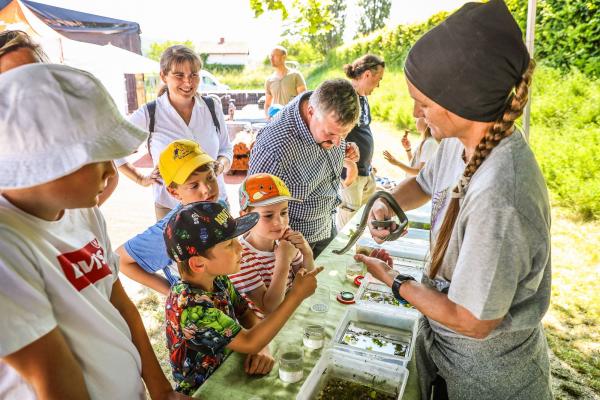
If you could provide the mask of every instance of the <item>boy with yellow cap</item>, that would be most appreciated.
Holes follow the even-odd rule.
[[[291,286],[297,271],[302,267],[307,271],[312,271],[314,267],[313,253],[302,233],[289,229],[288,202],[298,200],[292,197],[288,188],[281,179],[271,174],[262,173],[248,176],[240,186],[240,214],[244,215],[252,211],[261,215],[258,223],[247,233],[239,237],[242,248],[241,268],[238,273],[228,276],[235,287],[247,301],[251,309],[261,318],[275,310],[280,305]]]
[[[183,205],[199,201],[217,201],[219,197],[219,189],[213,166],[215,161],[195,142],[190,140],[181,139],[171,142],[160,155],[158,165],[159,171],[167,191]],[[116,250],[120,257],[120,268],[123,273],[130,278],[165,295],[169,294],[169,288],[180,278],[177,269],[167,255],[163,237],[163,230],[168,220],[182,206],[179,206],[146,230],[132,238]],[[156,273],[162,269],[165,277]]]

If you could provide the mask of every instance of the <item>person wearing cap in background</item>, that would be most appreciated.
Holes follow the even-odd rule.
[[[535,64],[525,47],[520,29],[503,1],[493,0],[486,3],[468,3],[420,38],[410,50],[404,67],[409,91],[414,101],[414,117],[424,117],[435,139],[443,138],[435,158],[429,161],[416,177],[406,179],[392,192],[403,209],[412,209],[432,199],[431,233],[433,250],[421,283],[403,275],[391,276],[383,263],[368,257],[356,256],[357,260],[366,262],[369,272],[389,285],[397,298],[407,300],[423,314],[415,349],[416,362],[423,399],[428,399],[435,376],[445,380],[449,399],[552,399],[547,343],[541,321],[548,308],[551,290],[550,211],[546,185],[537,162],[523,135],[514,125],[526,105]],[[385,202],[375,202],[369,221],[389,219],[393,214]],[[372,236],[380,242],[390,232],[371,228]]]
[[[45,61],[47,57],[39,45],[34,42],[27,33],[17,30],[7,30],[0,33],[0,74],[6,72],[11,69],[24,65],[33,63],[37,63]]]
[[[277,177],[269,174],[255,174],[247,177],[239,187],[240,214],[244,215],[250,212],[257,212],[260,216],[258,223],[249,231],[238,239],[243,247],[240,272],[229,276],[235,287],[248,302],[249,306],[260,318],[276,309],[282,302],[286,293],[290,288],[296,273],[302,267],[308,272],[314,270],[314,263],[312,251],[308,243],[301,233],[293,230],[289,227],[288,202],[299,201],[293,197],[283,181]]]
[[[306,83],[300,71],[288,68],[285,63],[287,58],[287,50],[281,46],[275,46],[271,51],[269,59],[274,70],[273,74],[266,79],[265,86],[265,99],[264,110],[268,120],[275,114],[271,115],[271,105],[278,105],[282,107],[288,104],[292,99],[306,90]]]
[[[326,80],[313,92],[304,92],[282,109],[278,117],[268,124],[259,132],[250,154],[248,174],[268,173],[278,177],[286,184],[294,198],[302,201],[289,203],[290,228],[301,232],[311,246],[315,260],[337,234],[334,215],[340,202],[339,191],[342,168],[345,161],[356,162],[360,156],[358,148],[355,143],[345,141],[346,136],[355,125],[359,116],[359,101],[355,90],[347,80],[342,79]]]
[[[168,295],[170,287],[179,280],[179,275],[176,267],[168,256],[164,243],[163,234],[164,227],[169,219],[181,206],[200,201],[217,201],[219,197],[219,188],[214,169],[214,159],[204,152],[195,141],[184,139],[180,139],[172,142],[161,152],[158,163],[158,169],[169,194],[181,203],[164,217],[146,230],[130,239],[118,248],[116,252],[120,257],[120,270],[128,277],[142,284],[163,294]],[[162,270],[163,276],[157,273]]]
[[[258,223],[259,215],[253,212],[234,219],[222,204],[207,202],[198,202],[184,206],[169,219],[164,232],[165,245],[171,258],[176,261],[182,280],[172,287],[166,302],[166,334],[173,376],[179,392],[190,394],[200,387],[216,370],[231,351],[248,354],[244,364],[245,373],[264,375],[271,371],[274,361],[269,352],[268,345],[302,301],[314,292],[317,285],[316,276],[323,268],[317,268],[310,272],[299,269],[290,292],[276,310],[261,321],[248,306],[245,299],[239,294],[226,275],[237,273],[240,268],[241,246],[237,238]]]
[[[147,389],[153,399],[177,398],[156,358],[136,307],[127,296],[118,277],[118,260],[111,247],[102,215],[96,205],[108,179],[116,172],[111,160],[129,154],[144,141],[146,133],[123,120],[110,96],[98,80],[88,73],[62,65],[30,64],[0,74],[0,234],[0,352],[0,398],[144,399]]]

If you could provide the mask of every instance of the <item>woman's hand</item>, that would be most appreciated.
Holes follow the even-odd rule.
[[[228,169],[229,165],[229,161],[226,157],[220,156],[216,159],[214,171],[215,171],[215,175],[218,176],[220,175]]]
[[[158,167],[154,167],[156,168],[150,173],[152,174],[145,176],[140,176],[137,181],[138,184],[144,187],[146,187],[150,185],[155,183],[162,184],[162,180]]]
[[[388,151],[386,149],[383,153],[383,155],[386,161],[388,161],[390,164],[398,166],[399,165],[399,161]]]
[[[391,219],[393,215],[392,211],[390,209],[388,204],[380,199],[378,199],[373,205],[370,211],[367,224],[370,232],[374,240],[378,243],[383,243],[390,233],[389,229],[381,228],[376,228],[372,226],[372,221],[376,220],[378,221],[382,221]],[[395,224],[392,224],[391,229],[395,229]]]
[[[411,144],[409,139],[408,138],[409,131],[405,129],[404,133],[403,138],[402,136],[401,142],[403,146],[406,151],[410,151],[411,149]]]
[[[391,288],[394,276],[396,273],[389,264],[377,258],[373,257],[369,257],[362,254],[358,254],[354,256],[355,261],[362,262],[366,265],[368,271],[372,276],[381,281]]]

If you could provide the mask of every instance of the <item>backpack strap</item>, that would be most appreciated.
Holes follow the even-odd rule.
[[[211,114],[212,119],[213,123],[219,134],[221,133],[220,124],[216,114],[215,107],[215,102],[213,98],[209,96],[201,96],[201,97],[207,105]]]
[[[152,154],[150,152],[150,147],[152,135],[154,131],[155,123],[156,104],[156,100],[154,100],[147,103],[146,103],[145,107],[147,112],[148,112],[149,118],[149,133],[147,141],[148,154]]]

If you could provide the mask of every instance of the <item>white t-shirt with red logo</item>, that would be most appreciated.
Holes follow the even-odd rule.
[[[141,377],[141,358],[131,339],[131,334],[126,322],[110,301],[112,287],[118,276],[118,260],[111,248],[103,218],[98,208],[69,210],[57,221],[48,221],[37,218],[18,209],[0,195],[0,358],[9,355],[36,341],[58,326],[82,369],[88,391],[92,399],[145,399],[145,390]],[[36,399],[34,391],[9,365],[0,361],[0,399]]]
[[[247,293],[255,290],[264,285],[266,289],[270,286],[275,266],[275,253],[257,250],[241,235],[239,239],[242,249],[240,272],[228,276],[238,292],[245,298],[249,306],[259,318],[264,318],[264,314],[260,308],[250,300]],[[292,261],[286,286],[286,291],[291,288],[296,272],[303,266],[303,256],[299,251]]]

